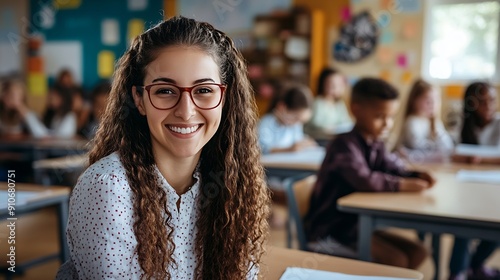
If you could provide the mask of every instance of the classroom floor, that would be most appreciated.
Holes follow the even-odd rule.
[[[18,218],[16,234],[16,254],[18,263],[49,253],[55,253],[58,251],[57,232],[57,222],[55,209],[49,209],[24,216]],[[32,268],[22,277],[16,277],[13,279],[38,279],[36,280],[54,279],[58,268],[60,264],[58,260],[54,260]],[[442,246],[441,263],[443,272],[440,279],[445,279],[447,272],[447,265],[449,258],[449,254],[452,244],[452,238],[448,235],[444,235],[442,239]],[[269,244],[282,247],[286,247],[286,233],[284,227],[272,229]],[[2,265],[6,263],[6,255],[2,252],[7,252],[7,246],[6,242],[7,232],[6,222],[0,222],[0,253],[0,261]],[[434,268],[431,258],[428,258],[419,270],[424,274],[424,279],[432,279]],[[281,206],[274,206],[274,212],[277,217],[282,220],[286,219],[287,211],[285,207]],[[493,257],[489,259],[488,265],[498,267],[500,267],[500,250],[497,250]],[[396,230],[402,234],[416,239],[416,236],[413,231],[401,230]],[[0,275],[0,279],[5,279],[4,275]]]

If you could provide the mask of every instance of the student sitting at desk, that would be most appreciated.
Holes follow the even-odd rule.
[[[26,104],[26,90],[24,84],[19,80],[13,79],[9,79],[2,83],[0,93],[0,136],[4,138],[17,138],[21,137],[27,133],[27,128],[21,115],[16,108],[17,108],[18,104]]]
[[[394,155],[388,154],[381,139],[386,137],[393,124],[393,118],[398,108],[398,91],[383,80],[368,78],[364,78],[357,82],[352,89],[351,108],[356,120],[355,125],[352,131],[338,136],[329,144],[325,158],[318,174],[318,178],[312,194],[309,211],[305,218],[305,229],[308,240],[328,247],[330,243],[332,248],[323,248],[334,253],[339,243],[353,251],[357,251],[358,237],[358,215],[342,212],[337,209],[337,199],[357,191],[366,192],[418,192],[431,188],[435,181],[428,173],[409,171],[405,169],[401,161]],[[427,256],[427,252],[421,244],[385,231],[376,231],[372,237],[372,257],[375,262],[396,266],[414,269],[418,267]]]
[[[162,22],[136,37],[127,51],[118,63],[107,107],[89,155],[90,166],[81,176],[71,195],[67,232],[71,259],[61,267],[56,279],[257,279],[268,230],[269,195],[265,183],[256,133],[256,116],[253,92],[247,77],[246,65],[242,56],[229,37],[209,24],[178,16]]]
[[[461,143],[465,144],[495,146],[500,147],[500,115],[497,111],[497,92],[490,84],[481,82],[476,82],[469,85],[466,90],[464,97],[463,120],[461,135]],[[467,274],[467,279],[479,279],[483,280],[490,279],[500,279],[500,271],[495,269],[490,269],[483,266],[485,262],[498,246],[497,242],[487,241],[481,241],[469,261],[469,240],[462,238],[455,238],[454,244],[450,261],[450,280],[463,279],[463,274]],[[454,156],[453,159],[459,162],[500,164],[500,158],[486,158],[462,156]]]
[[[418,78],[414,83],[410,91],[406,107],[404,113],[404,122],[399,140],[398,150],[403,154],[411,161],[442,161],[449,156],[454,146],[453,140],[445,129],[439,115],[441,102],[438,90],[430,84]]]
[[[335,69],[331,68],[324,68],[320,74],[318,81],[318,88],[317,95],[313,104],[312,116],[310,120],[305,126],[306,133],[316,138],[329,138],[335,133],[335,129],[353,125],[352,121],[344,101],[343,98],[345,94],[347,86],[346,77]]]
[[[303,128],[303,124],[308,121],[311,115],[311,109],[312,96],[310,90],[306,86],[300,85],[293,85],[287,87],[282,93],[278,92],[275,96],[266,115],[260,120],[259,129],[259,142],[263,154],[272,153],[297,151],[307,147],[316,146],[316,142],[304,135]]]
[[[90,117],[87,123],[79,133],[86,138],[90,140],[95,136],[98,127],[105,109],[107,105],[108,101],[109,94],[111,90],[111,85],[107,82],[103,82],[96,86],[93,90],[91,96],[91,112]]]
[[[38,119],[34,112],[30,111],[24,103],[18,103],[16,107],[17,110],[23,118],[29,130],[33,137],[38,138],[52,137],[69,138],[75,136],[77,129],[77,122],[75,114],[71,111],[72,107],[72,94],[67,89],[59,87],[53,87],[49,89],[47,97],[47,107],[42,122]]]

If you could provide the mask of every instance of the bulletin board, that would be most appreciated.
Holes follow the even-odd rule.
[[[47,0],[30,0],[30,6],[31,32],[40,33],[45,37],[45,52],[49,53],[45,59],[45,67],[60,67],[64,65],[74,72],[76,80],[81,82],[83,87],[87,89],[91,88],[102,79],[109,78],[112,74],[115,62],[126,50],[131,39],[149,27],[163,20],[163,1],[147,0],[111,0],[107,1],[93,0],[69,0],[65,1]],[[55,78],[54,74],[60,69],[45,69],[51,81]],[[48,46],[57,46],[57,49],[62,50],[59,55],[55,55],[53,51],[48,50]]]
[[[378,28],[378,37],[376,46],[370,54],[365,59],[349,63],[336,60],[334,56],[334,48],[340,36],[341,27],[332,28],[329,33],[330,64],[345,73],[352,84],[361,77],[368,76],[381,78],[396,86],[404,96],[414,80],[420,76],[423,32],[423,0],[383,0],[365,1],[351,0],[351,4],[340,11],[344,26],[361,13],[369,12]]]

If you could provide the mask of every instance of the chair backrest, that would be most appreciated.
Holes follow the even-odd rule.
[[[302,219],[306,215],[309,209],[310,199],[314,184],[317,178],[316,175],[306,175],[302,174],[294,177],[288,178],[283,182],[286,190],[289,216],[288,229],[288,247],[291,247],[291,235],[292,229],[291,222],[295,223],[295,227],[300,250],[308,250],[307,245],[307,241],[303,227]]]

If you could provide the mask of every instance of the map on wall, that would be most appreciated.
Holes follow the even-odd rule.
[[[368,12],[364,11],[354,16],[346,23],[342,25],[339,36],[333,47],[333,56],[337,61],[351,63],[359,61],[373,53],[377,44],[379,31],[377,24]]]

